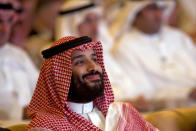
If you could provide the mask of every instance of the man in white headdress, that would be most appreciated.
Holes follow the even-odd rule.
[[[196,49],[191,39],[182,32],[173,28],[167,27],[163,24],[169,12],[170,6],[174,3],[170,3],[167,1],[160,1],[144,0],[140,1],[128,1],[122,12],[121,16],[118,18],[122,18],[120,25],[116,24],[112,29],[113,35],[117,36],[120,40],[114,47],[112,51],[115,58],[127,74],[129,77],[130,81],[134,85],[130,87],[124,86],[120,89],[123,97],[117,99],[126,100],[132,100],[143,99],[144,103],[140,103],[139,107],[145,106],[146,102],[151,103],[153,100],[160,101],[164,100],[164,104],[169,107],[174,107],[178,106],[184,102],[189,94],[196,85]],[[115,30],[119,25],[120,29]],[[180,103],[176,103],[179,99]],[[173,99],[174,103],[171,103]],[[155,106],[150,108],[156,108]]]
[[[109,77],[111,81],[112,87],[120,87],[122,83],[128,83],[125,81],[129,81],[122,72],[118,65],[115,62],[111,56],[110,52],[109,51],[113,45],[113,40],[108,31],[108,28],[106,22],[103,17],[103,9],[95,4],[88,0],[80,0],[82,1],[75,0],[71,0],[69,1],[65,1],[60,12],[57,20],[56,35],[56,39],[66,36],[71,36],[69,35],[76,36],[88,36],[95,40],[101,41],[103,44],[104,61]],[[119,77],[123,80],[119,81],[118,82]],[[118,93],[118,90],[114,91]]]
[[[28,104],[33,93],[38,76],[38,72],[34,66],[30,59],[24,51],[16,47],[10,43],[8,42],[12,31],[13,26],[17,20],[17,13],[18,9],[14,6],[16,1],[10,0],[0,0],[0,55],[0,118],[1,120],[6,119],[22,119],[23,108]]]
[[[94,40],[98,40],[104,43],[104,48],[110,48],[113,42],[112,38],[108,32],[107,24],[106,23],[103,18],[103,9],[99,6],[95,5],[95,4],[88,0],[79,1],[77,0],[71,0],[69,1],[65,1],[59,14],[59,15],[56,25],[57,23],[56,32],[56,39],[60,38],[60,37],[72,35],[81,36],[89,36]]]

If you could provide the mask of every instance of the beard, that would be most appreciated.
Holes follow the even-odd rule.
[[[104,91],[104,86],[103,75],[99,72],[90,72],[90,73],[83,75],[82,78],[84,81],[85,77],[86,77],[90,75],[98,75],[96,74],[100,75],[100,79],[98,80],[90,81],[94,84],[93,85],[89,85],[87,82],[79,80],[80,79],[74,80],[72,75],[70,87],[68,95],[68,100],[73,102],[82,103],[89,102],[94,100],[98,97],[102,95]]]

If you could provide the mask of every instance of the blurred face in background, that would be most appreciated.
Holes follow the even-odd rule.
[[[97,14],[95,13],[88,13],[83,22],[78,25],[78,31],[80,36],[88,36],[92,38],[94,42],[95,41],[97,40],[98,32],[98,24],[99,18]]]
[[[7,41],[8,43],[9,37],[10,39],[11,30],[16,21],[16,14],[14,10],[2,9],[0,9],[0,46],[4,45]]]
[[[134,26],[141,31],[147,34],[153,34],[159,32],[160,29],[162,24],[163,14],[163,9],[160,7],[155,3],[152,3],[150,4],[145,7],[137,14],[134,22]]]
[[[16,8],[21,11],[19,11],[17,12],[17,16],[18,18],[16,23],[13,28],[12,35],[10,39],[11,43],[21,47],[25,47],[23,46],[25,45],[29,34],[32,28],[33,16],[34,9],[34,5],[35,1],[29,0],[20,0],[20,2],[16,5],[15,9]]]

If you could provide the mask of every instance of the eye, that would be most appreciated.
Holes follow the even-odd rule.
[[[97,58],[92,58],[93,61],[97,63]]]
[[[82,60],[78,60],[80,61],[76,61],[75,64],[76,65],[80,65],[84,64],[84,61]]]
[[[9,24],[10,23],[13,21],[13,17],[10,17],[8,20]]]

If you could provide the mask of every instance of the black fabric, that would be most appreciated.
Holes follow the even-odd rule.
[[[0,3],[0,10],[14,10],[14,6],[13,8],[12,4],[8,3],[3,4],[5,3]]]
[[[73,40],[71,40],[62,44],[56,46],[45,50],[43,51],[42,52],[43,58],[47,58],[46,59],[58,54],[67,50],[71,48],[73,48],[80,45],[87,43],[92,42],[92,39],[91,38],[87,36],[82,36],[84,37],[80,37]]]
[[[9,129],[0,127],[0,131],[12,131],[10,130]]]
[[[0,10],[14,10],[16,13],[20,13],[19,14],[23,12],[23,9],[21,8],[15,9],[12,4],[8,3],[0,3]]]
[[[71,13],[80,11],[88,8],[95,7],[95,5],[96,4],[92,3],[88,5],[87,5],[77,8],[68,10],[62,11],[59,12],[59,15],[65,15]]]

